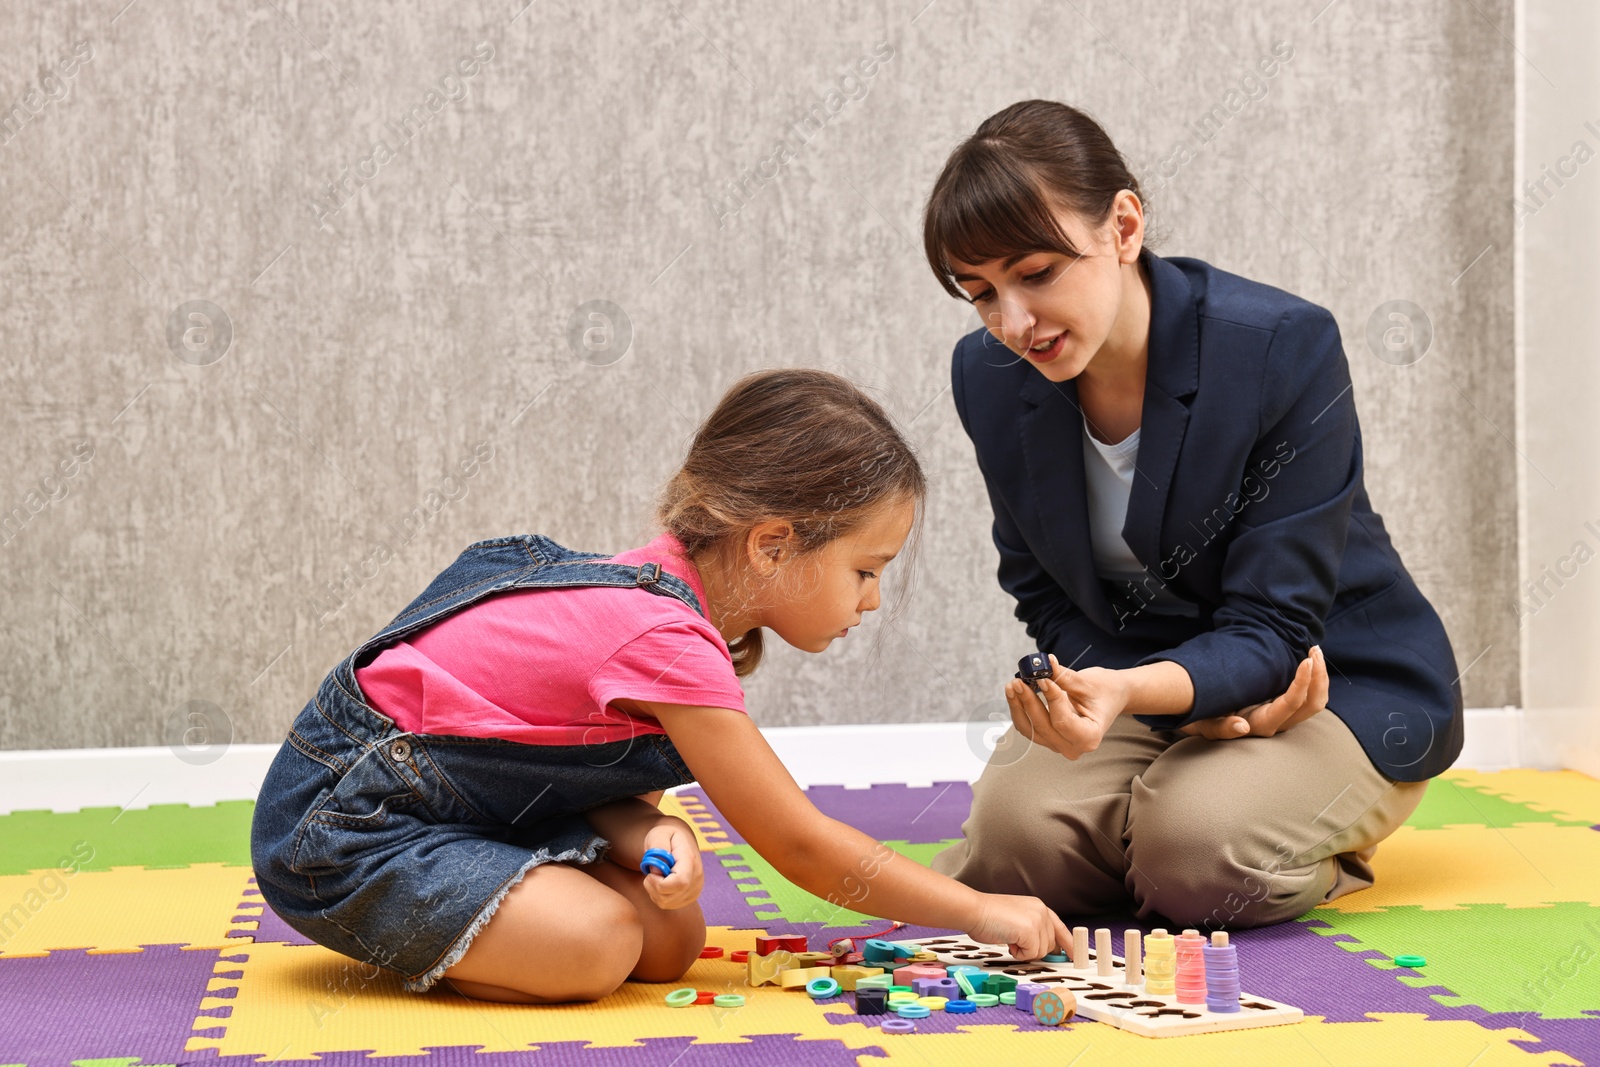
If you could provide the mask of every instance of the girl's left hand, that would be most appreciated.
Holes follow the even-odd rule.
[[[666,876],[655,873],[644,874],[644,886],[652,901],[663,910],[672,910],[684,907],[696,901],[703,887],[703,870],[698,843],[691,828],[680,819],[672,818],[646,832],[641,853],[650,848],[660,848],[672,854],[674,861],[672,872]]]

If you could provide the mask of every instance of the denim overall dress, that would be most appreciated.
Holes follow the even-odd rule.
[[[492,595],[513,590],[592,586],[629,587],[679,599],[704,616],[691,587],[653,562],[638,566],[607,562],[604,554],[573,551],[537,533],[484,540],[470,545],[395,619],[333,668],[295,720],[260,788],[251,831],[252,861],[261,896],[285,922],[311,940],[357,960],[396,971],[409,991],[424,991],[464,955],[473,937],[529,869],[548,862],[594,863],[610,844],[591,829],[580,813],[611,801],[688,783],[694,778],[665,734],[645,733],[606,743],[546,746],[499,739],[404,732],[366,701],[354,675],[385,647]]]

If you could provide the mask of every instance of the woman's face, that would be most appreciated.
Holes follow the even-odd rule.
[[[1039,251],[972,264],[950,259],[955,277],[992,335],[1054,382],[1079,376],[1112,335],[1124,302],[1125,264],[1136,264],[1142,241],[1142,210],[1135,195],[1126,190],[1118,196],[1106,221],[1097,227],[1074,213],[1058,212],[1056,218],[1071,242],[1085,254],[1075,259],[1053,252]]]

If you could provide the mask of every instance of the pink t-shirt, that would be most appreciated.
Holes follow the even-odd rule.
[[[638,588],[583,587],[520,590],[493,595],[388,647],[355,676],[370,703],[407,732],[495,738],[542,745],[595,744],[664,731],[654,719],[633,716],[609,705],[618,698],[745,710],[744,696],[726,643],[713,625],[680,599]],[[706,594],[698,571],[672,533],[663,533],[646,545],[609,558],[633,566],[652,561],[689,584],[704,608]]]

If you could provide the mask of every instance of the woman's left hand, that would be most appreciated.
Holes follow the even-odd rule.
[[[1326,663],[1320,646],[1314,646],[1310,654],[1298,666],[1295,677],[1286,691],[1272,701],[1248,707],[1235,714],[1207,719],[1180,728],[1180,732],[1213,740],[1235,739],[1248,736],[1268,737],[1288,729],[1326,709],[1329,685]]]
[[[1014,726],[1021,735],[1072,760],[1096,749],[1106,732],[1127,704],[1127,691],[1117,671],[1097,667],[1076,671],[1061,667],[1053,655],[1049,655],[1054,677],[1039,680],[1043,702],[1022,679],[1013,679],[1006,684],[1006,696]]]

